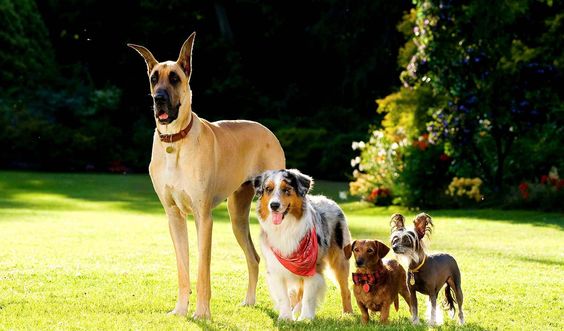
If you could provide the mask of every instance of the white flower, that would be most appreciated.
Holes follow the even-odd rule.
[[[345,191],[339,191],[339,198],[342,200],[346,200],[348,195],[347,196],[347,192]]]
[[[362,141],[361,140],[358,144],[358,148],[360,149],[364,149],[365,147],[365,143]]]
[[[391,149],[394,150],[398,148],[400,146],[395,142],[391,145]]]
[[[351,146],[353,150],[355,150],[359,148],[359,143],[355,141],[353,141],[352,144],[352,146]]]
[[[361,164],[360,163],[358,167],[360,171],[363,171],[364,169],[363,165]]]
[[[384,135],[383,132],[379,131],[380,130],[375,130],[373,133],[374,137],[379,138],[383,138]]]

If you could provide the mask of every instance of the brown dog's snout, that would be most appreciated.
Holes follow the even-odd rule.
[[[355,261],[357,267],[361,267],[364,266],[364,259],[362,258],[357,258]]]

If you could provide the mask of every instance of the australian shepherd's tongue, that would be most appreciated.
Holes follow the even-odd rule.
[[[271,213],[272,217],[272,220],[273,224],[278,225],[282,223],[284,215],[285,214],[277,212],[273,212]]]
[[[163,113],[159,115],[158,114],[158,118],[161,120],[165,120],[168,119],[168,115],[167,113]]]

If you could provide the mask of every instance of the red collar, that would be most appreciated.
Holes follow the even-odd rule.
[[[316,265],[318,253],[318,247],[317,236],[315,226],[313,226],[300,242],[296,250],[290,255],[286,257],[281,255],[282,254],[270,246],[271,250],[279,261],[286,269],[299,276],[312,276],[316,274]]]
[[[383,269],[379,269],[374,273],[352,273],[352,277],[354,285],[361,285],[364,291],[364,292],[368,293],[373,289],[379,284],[384,283],[387,275]]]
[[[172,143],[184,138],[187,135],[191,128],[193,124],[193,114],[191,119],[189,123],[186,128],[175,134],[162,134],[157,127],[157,131],[159,135],[160,140],[163,142]]]

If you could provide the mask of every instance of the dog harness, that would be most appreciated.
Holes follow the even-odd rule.
[[[312,225],[311,231],[307,232],[303,239],[300,242],[296,250],[291,255],[286,257],[272,247],[271,250],[278,260],[286,269],[295,274],[301,276],[312,276],[316,274],[316,265],[318,253],[318,245],[315,225]]]
[[[363,292],[367,293],[376,288],[378,284],[384,283],[386,279],[386,274],[383,270],[379,270],[375,273],[352,273],[352,277],[354,285],[362,286]]]

